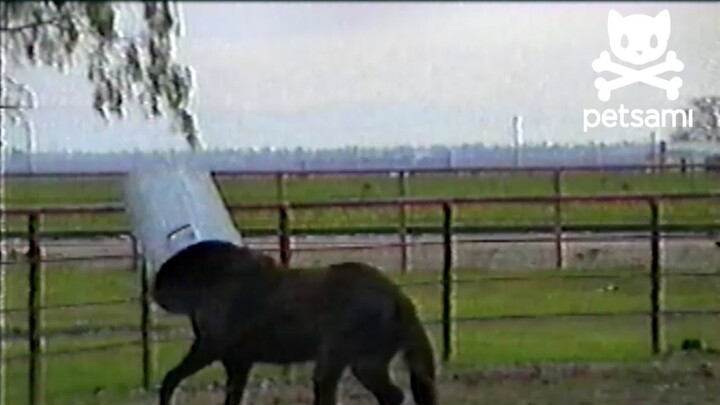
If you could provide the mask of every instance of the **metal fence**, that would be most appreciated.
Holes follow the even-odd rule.
[[[551,233],[556,246],[556,263],[561,267],[563,260],[562,245],[566,240],[564,233],[572,231],[585,231],[597,233],[643,232],[649,240],[648,248],[651,254],[650,270],[646,277],[650,287],[647,311],[621,313],[591,313],[575,314],[567,313],[537,316],[518,315],[517,317],[604,316],[631,315],[650,316],[648,335],[653,354],[659,354],[666,350],[664,316],[674,314],[720,314],[719,309],[668,311],[664,305],[665,283],[668,276],[662,269],[662,239],[681,232],[709,232],[720,231],[720,224],[710,222],[702,224],[664,224],[662,220],[662,203],[670,201],[720,200],[720,193],[701,194],[564,196],[559,191],[554,197],[507,197],[439,199],[405,198],[364,201],[337,201],[331,202],[234,205],[228,207],[232,213],[244,211],[273,210],[277,213],[278,225],[272,229],[255,229],[252,234],[277,236],[277,251],[283,264],[292,266],[292,253],[304,249],[293,247],[291,237],[311,234],[346,235],[360,232],[371,233],[396,233],[400,239],[395,245],[401,248],[403,257],[407,256],[407,247],[417,243],[408,239],[407,235],[425,233],[442,235],[443,266],[439,279],[441,311],[440,319],[426,320],[441,326],[441,359],[446,362],[452,359],[454,351],[455,331],[454,325],[461,322],[497,319],[484,317],[476,318],[455,318],[455,289],[458,284],[475,281],[459,279],[455,275],[454,250],[456,245],[455,236],[461,234],[505,233],[526,235],[533,232]],[[91,237],[100,235],[129,236],[128,232],[43,232],[40,225],[43,217],[77,214],[103,214],[124,212],[121,205],[19,208],[7,208],[5,215],[27,217],[27,231],[7,235],[26,238],[28,248],[25,259],[19,262],[28,264],[27,308],[2,308],[2,316],[15,312],[27,312],[27,354],[11,356],[2,353],[2,362],[26,361],[28,365],[29,400],[31,404],[42,403],[43,381],[43,362],[46,357],[79,353],[75,350],[46,352],[44,348],[43,313],[56,307],[44,305],[45,277],[42,237]],[[442,222],[434,226],[409,226],[405,215],[400,216],[400,223],[396,226],[369,228],[294,229],[291,222],[292,211],[337,208],[350,210],[361,208],[392,208],[402,211],[415,207],[433,208],[442,211]],[[543,204],[555,207],[555,222],[550,225],[526,226],[455,226],[456,207],[497,203]],[[647,204],[648,219],[645,224],[567,225],[562,223],[562,205],[570,203],[601,204],[614,202],[633,202]],[[154,326],[147,282],[141,282],[139,295],[126,300],[73,304],[77,307],[105,305],[133,302],[139,303],[139,339],[122,343],[142,346],[142,386],[150,390],[155,370],[153,357],[158,343],[183,339],[187,337],[159,337],[172,331]],[[94,257],[94,260],[125,257],[132,261],[132,269],[142,272],[141,280],[147,280],[146,271],[137,243],[130,237],[133,253],[130,257],[113,255]],[[118,347],[117,342],[82,350],[108,350]],[[567,273],[556,277],[569,278],[586,277],[580,274]],[[315,247],[309,249],[339,249],[335,246]],[[70,257],[61,260],[83,260],[89,257]],[[283,175],[279,175],[278,188],[282,188]],[[495,280],[511,280],[513,277],[496,277]],[[554,181],[558,182],[560,171],[555,171]],[[696,275],[705,277],[717,275],[703,273]],[[341,248],[373,247],[356,245]],[[2,330],[2,338],[6,339],[7,331]]]
[[[342,177],[386,175],[397,179],[397,198],[407,200],[410,193],[410,179],[421,175],[486,175],[509,174],[541,174],[549,176],[552,192],[546,197],[554,199],[554,223],[552,229],[527,228],[507,229],[512,232],[531,232],[548,231],[554,233],[556,268],[562,268],[565,264],[562,226],[562,198],[565,194],[564,179],[568,174],[589,173],[664,173],[675,172],[679,173],[708,172],[718,168],[702,164],[666,164],[663,159],[655,164],[645,165],[624,165],[602,166],[592,165],[552,167],[543,166],[511,167],[485,167],[419,168],[396,169],[390,168],[368,169],[281,171],[258,170],[228,171],[215,171],[211,172],[214,179],[229,178],[275,178],[277,204],[282,204],[288,199],[288,179],[300,178],[338,176]],[[327,207],[351,208],[360,205],[368,207],[386,207],[390,204],[398,206],[398,227],[383,227],[372,230],[381,234],[398,233],[401,250],[401,268],[404,272],[410,268],[407,246],[409,234],[424,231],[417,228],[413,229],[408,224],[408,206],[429,206],[416,199],[403,204],[398,201],[375,201],[327,203]],[[15,179],[44,177],[55,178],[102,178],[121,179],[125,173],[109,172],[98,172],[94,173],[14,173],[6,176]],[[92,207],[88,206],[84,210],[74,211],[76,207],[52,207],[54,214],[89,213],[116,213],[123,212],[123,205],[118,203]],[[528,197],[524,199],[507,199],[501,197],[493,199],[486,199],[477,203],[522,203],[529,202],[548,203],[535,197]],[[271,235],[275,233],[275,229],[265,230],[252,229],[242,232],[251,236],[262,234]],[[228,207],[235,210],[265,210],[277,207],[265,206],[246,206]],[[570,231],[593,231],[593,229],[574,228],[565,226]],[[605,196],[605,201],[618,201],[618,196]],[[577,202],[591,202],[585,197],[578,197]],[[494,232],[486,227],[475,232]],[[322,230],[314,229],[314,234],[323,234]],[[641,200],[650,196],[635,196]],[[294,205],[299,209],[303,209],[303,205]],[[367,227],[360,232],[371,231]],[[461,204],[463,199],[454,199]],[[333,234],[336,230],[330,230],[328,234]]]

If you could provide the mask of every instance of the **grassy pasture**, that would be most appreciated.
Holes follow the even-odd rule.
[[[535,319],[470,321],[456,324],[456,354],[450,367],[454,369],[483,368],[501,365],[546,362],[642,361],[650,358],[649,318],[642,316],[618,316],[614,317],[555,317]],[[507,281],[492,280],[493,273],[476,269],[458,270],[458,278],[465,281],[456,283],[456,317],[465,318],[605,312],[618,314],[649,309],[649,280],[644,270],[609,270],[602,272],[603,278],[558,279],[555,270],[520,273],[528,279]],[[46,357],[46,395],[52,404],[95,403],[102,397],[108,401],[141,385],[141,349],[137,344],[108,350]],[[72,349],[84,349],[120,342],[136,341],[139,337],[140,314],[138,302],[118,305],[46,310],[44,314],[46,332],[118,325],[134,328],[137,332],[116,337],[55,337],[48,339],[46,350],[50,352]],[[125,270],[91,271],[60,265],[48,265],[46,305],[50,306],[114,300],[137,296],[138,290],[137,276]],[[720,278],[677,276],[668,278],[667,309],[717,309],[720,305]],[[667,337],[670,346],[678,347],[684,338],[702,338],[712,347],[720,348],[720,332],[712,317],[703,316],[667,317]],[[437,274],[419,272],[395,277],[417,304],[424,320],[439,320],[441,307],[439,284],[421,284],[426,281],[437,281]],[[154,376],[155,382],[178,361],[188,347],[188,341],[157,344],[158,369]],[[8,365],[10,403],[23,403],[27,389],[25,360],[13,360]],[[8,288],[8,307],[23,309],[26,304],[26,269],[18,267],[11,270]],[[26,311],[12,312],[8,320],[11,330],[16,333],[26,332]],[[191,384],[203,386],[222,377],[221,369],[214,367],[192,379]],[[187,322],[181,317],[159,315],[157,324],[185,326]],[[441,343],[439,325],[431,322],[428,327],[438,351]],[[10,344],[10,355],[27,354],[26,343],[14,342]],[[260,367],[255,375],[277,375],[278,367]],[[611,283],[618,288],[614,291],[605,291],[604,287]]]
[[[423,174],[410,176],[406,196],[419,198],[553,196],[552,177],[547,173],[510,174],[495,173],[476,175],[445,175]],[[668,173],[659,174],[639,173],[567,173],[562,180],[563,193],[569,195],[635,194],[640,193],[703,193],[720,191],[720,177],[706,173]],[[8,179],[7,205],[11,207],[94,204],[121,202],[121,184],[119,179],[37,179]],[[287,178],[286,199],[292,202],[306,202],[380,199],[400,197],[399,179],[387,176],[359,176],[296,178]],[[472,225],[533,225],[552,224],[555,208],[551,205],[507,204],[464,205],[457,210],[456,223]],[[385,226],[398,223],[399,213],[397,208],[359,208],[355,209],[319,209],[297,210],[293,213],[293,226],[297,228],[332,227]],[[648,223],[648,206],[643,203],[611,204],[575,204],[563,205],[563,221],[567,224],[626,223]],[[221,194],[229,205],[278,202],[276,178],[263,178],[218,178]],[[720,222],[720,205],[716,200],[664,203],[664,221],[668,223],[695,223]],[[43,228],[55,230],[81,230],[128,229],[127,221],[123,213],[97,216],[70,215],[45,219]],[[234,220],[241,229],[273,227],[277,225],[277,213],[272,211],[235,212]],[[410,227],[441,224],[441,208],[416,208],[410,209],[408,220]],[[24,218],[10,218],[10,229],[21,230],[26,227]]]
[[[649,318],[640,316],[610,317],[555,317],[532,319],[468,321],[456,324],[456,356],[449,367],[459,369],[539,362],[643,361],[650,358]],[[593,312],[623,312],[649,310],[649,280],[643,269],[610,269],[601,273],[615,278],[552,279],[556,271],[526,273],[528,280],[500,281],[487,279],[493,274],[477,269],[458,270],[459,279],[473,278],[477,282],[456,284],[456,317],[465,318]],[[46,357],[47,404],[127,403],[127,392],[141,385],[141,349],[137,344],[107,350]],[[563,193],[570,195],[631,194],[640,193],[699,193],[720,191],[720,178],[705,173],[593,174],[569,174],[563,178]],[[52,306],[125,299],[139,296],[138,276],[125,270],[91,270],[65,265],[47,264],[45,305]],[[549,196],[553,194],[550,174],[494,174],[465,176],[421,175],[409,179],[408,197]],[[138,332],[116,337],[50,338],[45,349],[51,352],[139,340],[140,310],[138,301],[120,304],[54,309],[44,311],[45,333],[120,325]],[[121,201],[121,189],[118,180],[91,179],[10,179],[7,195],[9,207],[93,204]],[[297,202],[379,199],[399,196],[398,179],[382,176],[292,178],[287,181],[287,200]],[[529,225],[552,224],[554,207],[523,204],[460,206],[455,222],[470,225]],[[398,223],[398,209],[333,209],[294,211],[293,227],[303,228],[385,226]],[[669,309],[716,309],[720,307],[720,278],[669,277],[666,303]],[[568,204],[562,207],[565,224],[624,223],[648,223],[648,207],[644,204]],[[247,179],[219,179],[220,190],[228,204],[270,203],[278,200],[275,178]],[[676,348],[685,337],[702,338],[712,347],[720,348],[720,331],[714,316],[667,317],[668,344]],[[720,223],[720,204],[716,201],[664,203],[663,218],[666,223]],[[123,214],[107,215],[50,217],[43,220],[44,230],[93,230],[126,229],[128,225]],[[7,321],[12,333],[26,333],[27,278],[26,267],[15,266],[10,270],[7,307],[20,309],[9,314]],[[423,318],[430,321],[440,318],[440,285],[410,285],[405,289],[417,303]],[[27,361],[15,359],[8,364],[8,403],[26,403],[27,390]],[[187,341],[157,344],[158,366],[153,379],[155,383],[186,352]],[[240,228],[269,228],[277,226],[277,212],[239,212],[233,217]],[[411,209],[407,222],[411,225],[440,225],[442,216],[439,209]],[[217,367],[195,376],[191,384],[203,385],[223,375]],[[438,279],[428,272],[398,276],[399,283],[413,283]],[[187,325],[182,317],[158,316],[160,326]],[[10,356],[27,354],[27,344],[21,341],[8,344]],[[440,346],[440,329],[435,322],[429,326],[437,350]],[[12,218],[10,229],[26,230],[26,218]],[[269,367],[258,369],[255,375],[277,375],[278,369]],[[615,291],[603,290],[610,282],[619,288]]]

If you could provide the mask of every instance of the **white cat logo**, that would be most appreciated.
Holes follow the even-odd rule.
[[[636,14],[623,17],[616,10],[611,10],[608,19],[608,29],[611,52],[620,60],[638,67],[657,60],[665,54],[671,26],[670,17],[668,10],[664,10],[654,17],[641,14]],[[672,100],[677,100],[679,96],[679,90],[682,85],[682,79],[676,76],[669,80],[657,76],[667,72],[681,72],[685,66],[677,58],[675,51],[666,52],[665,60],[640,70],[613,62],[608,51],[603,51],[591,66],[596,73],[610,72],[621,76],[612,80],[597,78],[594,83],[600,100],[608,102],[612,91],[634,83],[641,82],[665,90],[667,99]]]

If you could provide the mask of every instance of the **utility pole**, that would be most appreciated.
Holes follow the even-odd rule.
[[[513,117],[513,135],[514,157],[514,167],[518,168],[518,167],[522,166],[522,158],[523,136],[523,117],[518,115]]]

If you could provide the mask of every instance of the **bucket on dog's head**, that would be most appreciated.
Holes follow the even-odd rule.
[[[133,233],[140,243],[144,257],[150,268],[149,275],[151,279],[165,262],[184,249],[204,241],[222,241],[234,244],[239,247],[243,246],[241,235],[236,229],[211,176],[208,172],[186,166],[171,164],[165,164],[140,168],[128,174],[124,188],[124,197],[126,209],[130,217]]]

